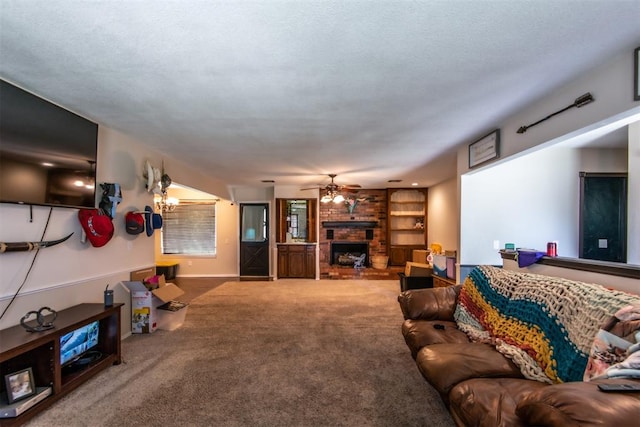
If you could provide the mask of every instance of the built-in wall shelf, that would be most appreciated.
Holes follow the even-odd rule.
[[[427,234],[427,188],[406,188],[404,189],[387,189],[387,248],[390,265],[401,266],[412,259],[413,250],[426,248]]]

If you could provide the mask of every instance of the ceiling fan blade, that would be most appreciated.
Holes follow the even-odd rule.
[[[302,188],[301,190],[308,190],[317,189],[332,193],[338,192],[343,190],[348,191],[353,191],[354,189],[358,189],[362,188],[361,185],[356,184],[340,185],[335,183],[334,178],[338,175],[334,174],[328,174],[331,180],[331,182],[325,185],[319,184],[315,187]]]
[[[347,193],[354,193],[352,194],[358,193],[360,189],[356,188],[344,188],[340,191]]]

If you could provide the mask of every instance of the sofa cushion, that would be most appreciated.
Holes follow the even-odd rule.
[[[532,425],[559,427],[579,426],[584,427],[595,426],[636,427],[640,421],[640,392],[628,393],[601,392],[596,385],[600,383],[631,383],[640,384],[640,381],[621,380],[599,380],[588,382],[574,382],[554,385],[532,391],[519,402],[516,409],[516,414],[523,420]]]
[[[442,320],[453,321],[460,286],[449,286],[437,288],[414,290],[403,292],[398,296],[398,301],[405,319]]]
[[[473,378],[503,377],[510,378],[522,378],[522,374],[516,365],[488,344],[476,343],[452,343],[425,346],[418,353],[416,357],[416,363],[422,375],[441,395],[445,401],[452,387],[461,382]]]
[[[449,343],[470,343],[466,334],[458,329],[455,322],[438,320],[432,321],[407,319],[402,326],[402,332],[406,343],[409,348],[414,359],[421,348],[427,345]]]
[[[453,387],[449,394],[450,412],[458,425],[473,426],[497,426],[514,427],[527,425],[515,413],[518,402],[525,396],[535,390],[550,386],[547,384],[531,380],[512,378],[477,378],[461,382]]]

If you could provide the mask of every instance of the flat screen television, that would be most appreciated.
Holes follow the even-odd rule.
[[[69,111],[0,79],[0,202],[85,208],[95,208],[95,191],[98,125]]]
[[[69,365],[80,358],[90,350],[96,347],[98,343],[99,331],[99,321],[94,321],[60,337],[60,362],[61,366]]]

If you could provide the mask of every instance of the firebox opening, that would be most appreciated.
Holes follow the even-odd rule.
[[[369,267],[369,242],[331,242],[330,257],[330,264],[335,265],[361,267]]]

